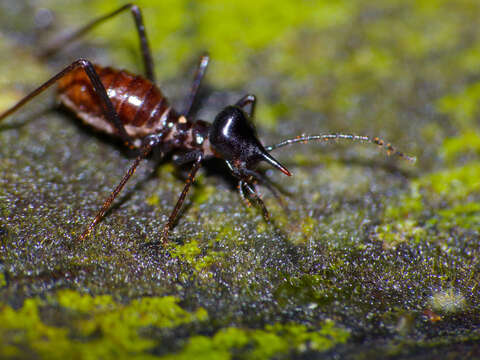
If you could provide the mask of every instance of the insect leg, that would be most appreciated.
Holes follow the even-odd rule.
[[[249,117],[252,117],[254,113],[256,104],[256,96],[252,94],[247,94],[238,101],[235,105],[241,108],[245,108],[247,105],[251,105],[249,111],[246,110]]]
[[[114,108],[98,75],[90,61],[83,59],[78,59],[48,80],[22,99],[12,107],[1,114],[0,115],[0,121],[8,116],[55,83],[64,76],[78,67],[82,67],[88,76],[96,93],[100,99],[106,119],[110,121],[117,131],[119,136],[126,142],[128,146],[133,147],[133,144],[130,137],[127,133]]]
[[[141,161],[145,159],[156,145],[160,142],[160,137],[155,135],[150,136],[145,138],[144,143],[141,149],[140,153],[134,161],[123,177],[120,182],[105,201],[93,220],[83,233],[79,236],[78,240],[83,241],[90,233],[96,225],[103,217],[110,207],[112,203],[123,188],[127,182],[135,172],[137,168]]]
[[[199,153],[191,169],[187,179],[183,190],[173,210],[170,215],[168,220],[163,229],[162,237],[161,238],[161,242],[165,245],[168,240],[168,236],[169,232],[173,225],[175,221],[179,211],[183,203],[191,185],[193,183],[195,176],[201,165],[201,161],[203,160],[203,153]]]
[[[256,203],[260,206],[265,221],[269,222],[270,220],[270,215],[263,201],[260,197],[255,188],[252,184],[243,181],[243,185],[246,190],[248,190],[249,196],[251,196]]]
[[[248,169],[244,169],[243,171],[247,174],[251,176],[261,184],[267,187],[267,189],[271,192],[282,207],[286,213],[287,211],[288,213],[288,207],[283,198],[275,188],[271,181],[264,175],[261,173]]]
[[[188,118],[191,113],[201,82],[205,74],[209,61],[209,54],[203,54],[200,59],[195,73],[194,78],[189,94],[185,103],[185,109],[182,114]]]
[[[238,185],[237,186],[238,191],[241,198],[249,208],[251,205],[251,204],[250,200],[246,197],[245,193],[245,189],[244,188],[245,182],[242,180],[240,180]]]
[[[85,34],[100,24],[127,10],[130,10],[134,18],[136,28],[139,36],[141,51],[143,59],[145,71],[147,78],[153,82],[155,82],[155,77],[153,64],[153,60],[147,37],[142,15],[140,8],[133,4],[126,4],[118,9],[94,20],[70,34],[58,39],[49,45],[40,55],[42,57],[47,57],[58,51],[62,48]]]
[[[198,156],[198,153],[194,151],[191,151],[186,153],[178,155],[174,155],[172,159],[174,163],[178,166],[180,166],[193,161],[196,161]]]

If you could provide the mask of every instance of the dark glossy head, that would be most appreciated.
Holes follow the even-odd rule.
[[[245,170],[251,169],[260,161],[266,161],[287,175],[291,176],[291,173],[268,153],[258,139],[254,128],[250,122],[245,112],[240,108],[236,106],[228,106],[221,112],[216,117],[209,131],[209,140],[213,151],[216,156],[225,160],[229,165],[235,176],[242,178],[245,177]]]

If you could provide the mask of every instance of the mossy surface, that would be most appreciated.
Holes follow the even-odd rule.
[[[260,187],[273,221],[267,225],[258,209],[244,205],[227,170],[220,162],[210,162],[202,169],[166,247],[157,246],[162,228],[180,193],[188,167],[178,168],[168,161],[149,160],[142,164],[114,205],[84,244],[75,241],[132,161],[132,155],[117,142],[82,125],[71,113],[55,109],[52,89],[0,123],[0,357],[16,359],[51,358],[206,358],[210,359],[369,358],[467,357],[477,353],[480,337],[480,151],[479,105],[480,33],[478,25],[479,3],[473,0],[449,1],[362,0],[323,2],[258,0],[254,2],[140,0],[161,88],[180,110],[189,87],[195,63],[202,51],[209,51],[212,59],[200,98],[198,117],[211,121],[219,110],[249,92],[259,96],[254,121],[265,144],[303,133],[351,133],[382,137],[419,160],[413,165],[366,144],[300,144],[274,152],[276,157],[295,174],[290,179],[264,166],[265,175],[274,183],[285,202],[283,208],[266,188]],[[44,62],[36,54],[49,40],[121,5],[115,1],[5,0],[0,3],[0,112],[78,56],[142,73],[138,42],[130,14],[122,14]]]

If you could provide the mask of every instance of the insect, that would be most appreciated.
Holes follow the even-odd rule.
[[[257,99],[254,95],[248,94],[219,112],[212,123],[192,119],[192,108],[209,62],[209,55],[203,55],[195,72],[194,78],[183,112],[177,112],[155,84],[153,61],[140,9],[135,4],[127,4],[114,11],[96,19],[68,36],[54,42],[44,51],[43,56],[57,51],[105,21],[128,10],[132,13],[140,41],[140,46],[145,69],[145,77],[132,74],[126,71],[96,65],[85,59],[78,59],[62,70],[0,115],[0,122],[53,84],[58,84],[58,95],[60,102],[93,128],[119,138],[129,147],[138,151],[138,155],[91,222],[81,234],[78,240],[84,240],[99,222],[142,161],[156,148],[162,153],[181,152],[175,159],[176,164],[192,163],[185,185],[162,231],[161,242],[165,244],[187,194],[203,161],[213,157],[223,159],[234,177],[238,179],[238,189],[241,197],[249,203],[253,202],[260,207],[265,218],[269,219],[269,214],[257,190],[257,184],[264,185],[276,195],[275,191],[263,174],[255,170],[256,165],[263,160],[289,177],[292,173],[270,154],[275,149],[297,143],[342,139],[376,144],[385,148],[387,152],[408,160],[414,160],[379,138],[345,134],[303,135],[282,141],[277,144],[264,147],[256,135],[251,120]]]

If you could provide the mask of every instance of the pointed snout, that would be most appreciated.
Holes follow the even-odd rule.
[[[273,166],[275,167],[286,175],[289,176],[291,176],[292,175],[290,171],[284,166],[280,163],[267,152],[266,151],[261,155],[263,155],[263,159]]]

